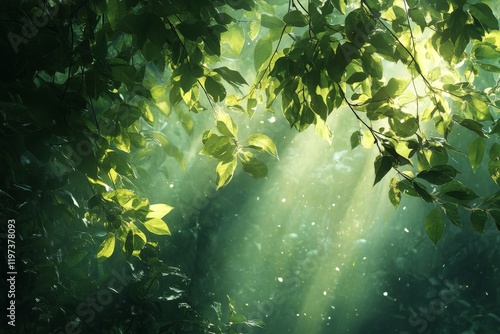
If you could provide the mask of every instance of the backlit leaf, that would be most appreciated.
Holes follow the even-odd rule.
[[[246,140],[248,144],[250,147],[259,149],[264,151],[278,159],[278,155],[276,146],[272,139],[270,138],[266,135],[258,133],[257,133],[250,135]]]
[[[108,232],[105,239],[101,245],[98,253],[97,256],[99,262],[103,262],[113,254],[115,246],[115,234],[112,232]]]
[[[426,217],[425,222],[425,230],[428,236],[435,245],[441,238],[443,234],[444,230],[444,221],[442,216],[438,209],[432,209]]]
[[[396,208],[397,208],[401,200],[401,193],[398,187],[398,179],[395,177],[393,177],[390,182],[389,187],[389,199],[392,205]]]
[[[489,154],[488,170],[490,175],[495,182],[499,185],[500,185],[500,144],[496,143],[494,143],[490,149]]]
[[[249,35],[250,40],[254,41],[258,34],[260,30],[260,24],[259,22],[255,20],[250,23],[249,26],[248,37]]]
[[[315,131],[318,136],[323,139],[330,145],[331,145],[333,137],[333,136],[332,132],[330,128],[322,118],[317,114],[315,114]]]
[[[149,205],[149,211],[147,215],[147,218],[162,218],[172,210],[174,209],[173,207],[165,204],[160,203],[158,204],[153,204]]]
[[[225,136],[219,136],[211,132],[206,132],[204,135],[202,140],[204,145],[200,153],[200,154],[208,156],[224,161],[228,161],[232,159],[234,150],[235,150],[236,146],[232,138]]]
[[[485,43],[480,43],[474,50],[474,54],[477,59],[496,59],[500,58],[500,52],[496,50],[493,46],[490,45]]]
[[[256,158],[253,153],[249,152],[242,152],[244,153],[239,155],[239,156],[241,160],[243,167],[244,170],[255,178],[262,178],[267,176],[267,172],[268,172],[266,165],[261,161]]]
[[[224,161],[219,162],[219,163],[216,168],[217,178],[216,184],[218,189],[229,183],[231,179],[232,178],[237,165],[237,160],[238,159],[234,158],[228,162],[222,162]]]
[[[361,133],[361,145],[365,148],[369,149],[370,148],[374,145],[375,141],[375,139],[371,131],[367,130],[363,130]]]
[[[144,226],[145,226],[147,230],[154,234],[159,235],[171,235],[171,233],[167,225],[162,219],[158,218],[153,218],[144,222]]]
[[[244,47],[245,42],[245,38],[243,29],[240,24],[234,23],[227,26],[228,30],[221,35],[221,42],[229,44],[230,49],[235,55],[239,55]],[[257,26],[259,26],[258,23],[257,21]]]
[[[467,151],[467,155],[473,171],[476,172],[476,171],[483,159],[485,151],[485,141],[483,138],[479,137],[475,139],[469,144]]]
[[[272,51],[272,43],[270,39],[266,38],[261,38],[256,44],[254,52],[254,62],[255,70],[258,71],[259,69],[266,61],[271,55]]]
[[[334,6],[341,14],[345,14],[346,10],[346,1],[344,0],[334,0],[332,1]]]
[[[232,137],[236,137],[238,132],[238,128],[236,123],[234,121],[228,114],[221,110],[220,110],[216,112],[216,119],[217,123],[216,126],[220,133],[226,136]]]

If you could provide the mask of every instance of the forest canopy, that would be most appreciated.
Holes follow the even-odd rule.
[[[159,237],[172,234],[166,218],[176,204],[152,201],[148,191],[151,175],[174,164],[186,169],[186,144],[174,138],[202,141],[200,154],[216,161],[213,172],[216,189],[226,186],[239,168],[254,178],[267,178],[269,163],[279,164],[279,154],[272,131],[242,132],[255,113],[283,114],[291,130],[301,132],[310,127],[329,144],[334,140],[350,142],[352,149],[375,152],[373,185],[389,177],[388,198],[396,208],[405,196],[417,197],[427,204],[422,220],[428,237],[437,244],[448,226],[470,224],[474,231],[482,232],[489,223],[500,229],[500,191],[484,192],[500,186],[500,126],[498,122],[500,57],[499,4],[495,1],[458,0],[358,1],[332,0],[211,0],[118,0],[38,1],[3,1],[0,7],[0,42],[3,55],[0,65],[1,164],[0,209],[6,220],[15,216],[26,278],[44,276],[44,285],[38,289],[25,285],[26,311],[44,288],[66,290],[80,286],[82,278],[92,277],[94,284],[111,276],[101,269],[117,250],[126,259],[140,261],[145,269],[142,277],[134,281],[136,299],[158,283],[163,272],[182,280],[182,274],[159,259]],[[56,332],[57,317],[75,312],[78,302],[70,298],[56,307],[46,306],[37,317],[45,320],[37,325],[26,318],[26,326],[41,326],[41,332]],[[327,123],[330,116],[344,107],[360,126],[348,137],[336,137]],[[229,323],[261,326],[237,314],[229,298]],[[147,326],[145,320],[115,326]],[[201,126],[204,132],[200,139],[192,135]],[[71,238],[71,245],[60,246],[65,238]],[[474,174],[474,183],[461,176]]]

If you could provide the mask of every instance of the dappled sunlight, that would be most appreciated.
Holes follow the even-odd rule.
[[[3,326],[17,333],[211,333],[240,334],[411,333],[500,333],[500,271],[498,267],[500,235],[500,146],[499,23],[500,3],[490,0],[415,0],[369,1],[321,0],[215,1],[155,0],[43,1],[2,1],[0,83],[0,214],[5,215],[0,233],[7,278]]]
[[[390,206],[386,196],[387,183],[378,184],[373,188],[374,169],[370,154],[360,154],[359,148],[351,151],[348,143],[334,140],[331,148],[315,134],[313,129],[309,129],[301,135],[301,140],[284,147],[280,152],[280,163],[272,166],[269,179],[247,188],[244,181],[237,176],[234,187],[246,187],[241,188],[246,197],[217,198],[233,208],[226,208],[226,215],[220,218],[227,238],[220,238],[209,251],[219,253],[216,266],[217,285],[231,291],[236,300],[245,303],[245,310],[251,318],[256,318],[266,321],[270,332],[288,328],[295,333],[316,333],[329,326],[337,328],[352,328],[353,323],[360,319],[359,309],[368,304],[366,291],[374,289],[371,268],[365,264],[376,257],[380,247],[384,247],[391,235],[387,227],[396,211]],[[340,111],[330,119],[334,136],[345,136],[356,129],[356,125],[342,118],[348,115]],[[295,326],[279,324],[285,319],[294,319]]]

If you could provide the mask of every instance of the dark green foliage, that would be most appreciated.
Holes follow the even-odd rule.
[[[203,134],[201,154],[218,160],[216,188],[224,187],[233,177],[239,165],[255,179],[268,176],[268,167],[257,155],[264,152],[278,159],[277,147],[269,136],[261,133],[239,135],[238,128],[245,121],[231,113],[245,111],[251,117],[260,105],[272,111],[279,105],[290,126],[301,132],[313,124],[318,135],[330,143],[334,137],[326,121],[332,113],[344,106],[359,123],[360,129],[350,137],[351,147],[376,148],[374,185],[390,174],[389,198],[394,206],[400,205],[402,195],[416,196],[433,206],[425,220],[425,231],[435,244],[444,233],[444,217],[461,227],[460,211],[469,211],[472,228],[480,233],[491,220],[500,228],[500,199],[456,178],[469,169],[454,163],[454,153],[464,153],[478,178],[488,177],[500,185],[500,146],[497,142],[498,83],[500,39],[496,9],[488,4],[459,1],[409,1],[407,7],[392,6],[392,1],[372,5],[370,0],[348,6],[344,0],[309,1],[307,6],[287,5],[287,1],[186,1],[182,0],[49,2],[25,1],[1,3],[0,26],[2,53],[0,72],[0,161],[0,212],[17,220],[25,285],[20,284],[25,305],[19,319],[27,332],[56,332],[62,321],[77,323],[79,301],[102,290],[112,276],[106,270],[106,262],[117,258],[113,253],[122,252],[122,264],[131,278],[123,292],[137,310],[119,300],[83,326],[83,332],[110,331],[148,332],[178,330],[194,318],[199,327],[214,332],[236,332],[232,325],[262,326],[237,314],[229,298],[229,315],[221,320],[220,306],[214,305],[220,323],[215,324],[189,309],[187,294],[161,295],[159,291],[187,284],[179,270],[166,265],[159,256],[159,236],[172,234],[164,218],[173,208],[165,204],[150,204],[147,181],[148,173],[166,172],[171,159],[185,169],[184,148],[174,127],[163,132],[165,124],[178,124],[188,138],[193,134],[195,113],[213,113],[213,128]],[[186,309],[191,318],[167,324],[158,315],[174,301]],[[465,145],[450,140],[461,126],[473,136]],[[395,64],[404,64],[405,72],[392,77],[389,68]],[[247,57],[242,69],[222,59]],[[252,83],[248,72],[252,62],[256,73]]]

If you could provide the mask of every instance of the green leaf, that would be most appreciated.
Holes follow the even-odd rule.
[[[191,71],[188,66],[180,66],[185,70],[182,70],[182,74],[179,81],[181,87],[183,92],[185,93],[189,92],[196,83],[197,83],[198,79],[196,76],[191,73]]]
[[[254,41],[258,34],[259,34],[260,28],[260,24],[258,21],[254,20],[249,24],[248,35],[250,39],[250,40]]]
[[[361,144],[363,147],[368,149],[372,147],[376,141],[371,131],[367,130],[363,130],[361,133]]]
[[[112,76],[116,80],[122,82],[126,84],[132,84],[135,79],[136,71],[134,67],[124,60],[119,58],[112,58],[107,60],[108,66],[110,67]]]
[[[308,25],[308,21],[307,17],[298,10],[293,10],[289,12],[283,17],[283,20],[287,25],[299,27],[303,27]]]
[[[474,120],[470,119],[462,119],[458,116],[454,114],[453,119],[457,122],[462,126],[482,137],[486,137],[482,129],[483,129],[483,125],[480,123]]]
[[[440,207],[442,207],[447,217],[449,218],[452,223],[458,227],[462,227],[460,216],[457,205],[449,203],[445,203]]]
[[[426,217],[425,222],[425,230],[428,236],[435,245],[441,238],[443,234],[444,230],[444,221],[442,216],[438,209],[432,209]]]
[[[249,85],[239,72],[230,69],[226,67],[222,67],[214,69],[214,71],[221,75],[222,78],[230,84],[235,87],[243,85]]]
[[[436,166],[418,173],[416,177],[423,179],[433,184],[440,185],[450,182],[453,180],[458,172],[455,168],[449,165],[436,165]]]
[[[471,213],[470,219],[471,221],[472,230],[478,232],[483,233],[487,218],[487,213],[483,210],[478,209],[474,209]]]
[[[396,209],[400,203],[401,199],[401,193],[398,187],[398,179],[395,177],[393,177],[390,182],[389,187],[389,199],[392,204]]]
[[[217,13],[214,17],[214,18],[218,24],[225,25],[226,25],[230,24],[233,20],[233,19],[229,14],[221,12],[222,13]]]
[[[374,185],[378,183],[392,168],[392,158],[388,156],[382,155],[381,156],[377,156],[374,163],[375,171],[375,176]]]
[[[500,73],[500,67],[494,65],[481,62],[477,62],[478,65],[483,69],[489,72],[498,73]]]
[[[248,144],[251,148],[255,148],[264,151],[278,159],[278,155],[276,146],[272,139],[270,138],[266,135],[258,133],[253,133],[255,134],[250,135],[246,140]]]
[[[159,235],[171,235],[171,233],[167,225],[162,219],[158,218],[153,218],[144,222],[144,226],[145,226],[147,230],[154,234]]]
[[[486,43],[479,43],[474,49],[474,54],[477,60],[478,59],[496,59],[500,58],[500,52],[498,51],[492,46]]]
[[[143,110],[135,106],[127,104],[121,104],[116,108],[111,109],[104,113],[104,117],[105,116],[110,119],[119,120],[121,126],[125,128],[129,127],[133,124],[142,116],[147,113],[144,109],[143,105],[146,105],[145,101],[141,106]]]
[[[266,14],[262,14],[261,19],[261,25],[264,27],[272,29],[275,28],[280,28],[284,26],[285,24],[283,21],[278,18],[274,16],[271,16]]]
[[[256,109],[257,105],[257,100],[254,98],[248,98],[247,102],[247,106],[246,110],[250,117],[252,117]]]
[[[498,191],[484,198],[483,204],[486,206],[500,209],[500,191]]]
[[[485,139],[479,137],[475,139],[469,144],[467,151],[467,155],[473,171],[475,173],[477,169],[482,161],[484,156],[486,143],[485,145]]]
[[[384,88],[382,88],[389,97],[393,99],[396,98],[404,92],[408,86],[411,81],[410,79],[393,78],[392,77]],[[375,96],[374,99],[376,100]]]
[[[234,121],[228,114],[221,110],[220,110],[216,112],[216,118],[217,124],[216,126],[220,133],[226,136],[233,137],[237,137],[238,129],[237,125]]]
[[[225,136],[219,136],[211,132],[207,131],[204,135],[202,140],[204,145],[200,153],[200,154],[212,157],[218,159],[222,161],[228,161],[232,159],[234,151],[236,146],[232,138]]]
[[[345,15],[346,11],[346,1],[344,0],[332,0],[334,6],[340,13]]]
[[[256,319],[246,320],[245,324],[250,327],[254,327],[265,328],[265,324],[262,320],[258,319]]]
[[[245,37],[243,29],[240,24],[234,23],[227,26],[228,30],[221,35],[221,42],[229,44],[230,49],[236,56],[240,54],[245,44]],[[257,21],[257,27],[260,27]]]
[[[427,27],[427,25],[424,13],[425,12],[418,8],[413,8],[409,9],[408,13],[413,22],[414,22],[419,26],[422,31]]]
[[[266,165],[261,161],[256,158],[253,153],[249,152],[242,152],[244,153],[239,155],[239,156],[241,160],[243,167],[244,170],[255,178],[262,178],[267,176],[268,171]]]
[[[168,205],[159,203],[161,204],[153,204],[149,205],[149,211],[147,215],[147,218],[157,218],[161,219],[162,218],[172,210],[174,209],[174,208]]]
[[[331,130],[324,120],[317,114],[315,114],[315,131],[318,136],[323,139],[324,139],[330,146],[332,141],[333,137]]]
[[[493,121],[493,117],[490,112],[488,101],[487,103],[488,98],[482,94],[475,93],[477,94],[472,94],[464,96],[464,100],[467,102],[466,106],[469,111],[473,113],[474,119],[480,121],[488,120]],[[470,130],[474,131],[473,128],[478,127],[478,125],[472,123]],[[479,132],[475,131],[478,135],[482,135]],[[461,123],[461,125],[467,127],[467,125]]]
[[[348,13],[345,19],[345,32],[348,39],[358,48],[362,47],[365,43],[367,41],[368,37],[373,31],[375,29],[375,25],[370,16],[361,8],[357,8]]]
[[[134,249],[134,245],[133,243],[134,239],[134,235],[132,230],[129,230],[127,234],[126,239],[123,245],[123,249],[125,253],[126,258],[129,259],[132,254]]]
[[[348,84],[352,84],[357,82],[361,82],[365,80],[368,76],[366,73],[362,72],[355,72],[347,79],[346,83]]]
[[[272,43],[270,39],[268,38],[261,38],[256,44],[254,52],[254,62],[255,70],[258,71],[259,69],[266,61],[271,55],[272,51]]]
[[[101,245],[99,251],[97,255],[98,260],[100,263],[104,261],[112,255],[114,251],[115,245],[115,234],[112,232],[108,232],[105,239]]]
[[[201,22],[197,20],[193,20],[188,23],[186,22],[181,22],[181,23],[177,25],[177,27],[183,36],[188,39],[194,41],[198,40],[201,34],[205,33],[204,24]]]
[[[224,161],[219,162],[219,163],[216,168],[217,178],[216,184],[218,189],[224,186],[229,183],[232,178],[237,165],[237,160],[238,159],[234,158],[228,162],[222,162]]]
[[[134,174],[131,166],[127,160],[119,153],[115,151],[111,150],[106,150],[106,152],[104,160],[103,160],[106,165],[112,168],[118,173],[125,176],[133,176]]]
[[[494,221],[497,226],[497,227],[500,231],[500,210],[498,209],[489,209],[488,208],[487,213]]]
[[[352,133],[350,139],[351,149],[353,149],[359,145],[360,145],[361,141],[361,135],[360,131],[356,131]]]
[[[89,251],[88,250],[80,249],[69,253],[69,254],[65,260],[65,263],[70,267],[72,267],[76,265],[82,261],[89,253]]]
[[[214,55],[219,57],[221,53],[221,46],[220,33],[216,31],[213,27],[211,27],[207,29],[202,30],[205,32],[200,36],[203,41],[205,45],[205,46],[204,50],[209,54]]]
[[[363,69],[366,73],[374,78],[378,79],[382,79],[383,73],[383,66],[381,61],[380,58],[373,54],[367,53],[369,52],[364,52],[362,56],[362,65]]]
[[[433,198],[429,193],[425,187],[421,184],[415,181],[413,181],[412,184],[413,188],[418,195],[420,197],[425,201],[431,203],[429,202],[433,202]]]
[[[478,3],[470,5],[469,10],[470,14],[478,20],[487,29],[494,29],[498,30],[499,28],[498,21],[494,14],[489,6],[483,3]]]
[[[409,137],[415,134],[418,129],[419,125],[418,120],[410,114],[401,113],[397,113],[394,117],[389,118],[389,123],[391,128],[396,134],[396,135],[404,138]]]
[[[155,101],[165,96],[166,94],[166,86],[162,85],[156,85],[158,86],[153,86],[150,90],[151,95]]]
[[[107,16],[110,23],[112,29],[115,31],[121,19],[123,19],[127,14],[127,10],[125,1],[115,0],[110,0],[108,1],[107,12]]]
[[[223,85],[211,77],[206,77],[205,82],[205,88],[208,94],[210,95],[214,102],[219,102],[223,100],[226,96],[226,90]]]
[[[500,144],[496,143],[494,143],[491,147],[489,153],[488,171],[493,180],[499,185],[500,185]]]
[[[440,192],[444,197],[447,200],[460,204],[468,203],[473,200],[479,197],[475,192],[460,182],[455,180],[446,184],[441,187]]]

